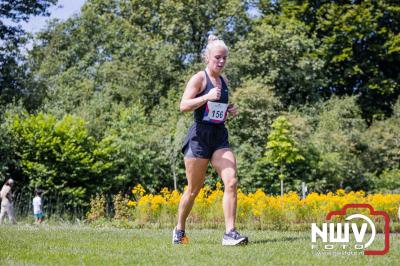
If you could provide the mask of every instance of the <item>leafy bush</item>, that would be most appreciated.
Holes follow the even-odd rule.
[[[130,208],[128,204],[130,199],[126,196],[122,195],[122,193],[118,193],[117,195],[113,196],[114,212],[115,210],[114,220],[125,220],[123,221],[131,220],[133,217],[133,212],[131,208]]]
[[[105,206],[106,203],[104,195],[96,194],[96,196],[91,198],[90,201],[90,207],[89,211],[86,215],[87,220],[90,222],[96,221],[100,219],[104,219],[106,217],[106,213]]]
[[[49,114],[40,113],[36,115],[17,114],[7,117],[6,125],[9,131],[13,132],[12,139],[14,152],[18,160],[19,174],[18,183],[31,189],[39,187],[52,193],[58,193],[66,200],[64,204],[69,207],[86,206],[91,196],[98,192],[104,191],[112,186],[113,177],[106,174],[113,168],[113,162],[110,157],[115,151],[108,138],[98,141],[90,135],[85,126],[85,122],[82,118],[70,115],[66,115],[60,120]]]

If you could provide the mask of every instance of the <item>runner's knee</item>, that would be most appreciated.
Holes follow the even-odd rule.
[[[227,191],[236,191],[238,183],[238,182],[237,178],[233,177],[231,178],[229,178],[224,184],[226,192]]]
[[[191,200],[192,199],[194,200],[198,194],[201,188],[192,188],[188,187],[187,189],[187,193]]]

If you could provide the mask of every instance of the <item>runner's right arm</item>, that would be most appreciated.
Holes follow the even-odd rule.
[[[221,88],[214,88],[210,90],[208,94],[198,97],[196,97],[201,91],[204,86],[204,75],[201,71],[192,77],[189,81],[186,87],[180,103],[180,111],[183,112],[193,111],[201,106],[209,100],[213,101],[219,99],[221,94]]]

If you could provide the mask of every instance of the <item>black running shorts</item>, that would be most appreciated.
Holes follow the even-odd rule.
[[[195,122],[190,128],[183,145],[182,150],[185,158],[199,158],[210,159],[215,151],[219,149],[229,148],[228,133],[227,128],[223,125],[213,125],[203,124]]]

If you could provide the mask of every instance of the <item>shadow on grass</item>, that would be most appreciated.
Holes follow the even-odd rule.
[[[250,241],[252,240],[250,238],[249,244],[264,244],[269,243],[286,242],[291,242],[305,240],[310,239],[307,237],[282,237],[284,238],[280,238],[266,239]]]

